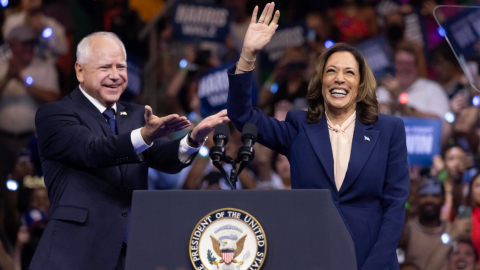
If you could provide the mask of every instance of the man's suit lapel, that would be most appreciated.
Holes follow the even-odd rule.
[[[127,133],[133,131],[131,119],[128,113],[125,108],[121,103],[117,102],[117,109],[115,117],[116,118],[116,122],[117,130],[118,134]],[[126,176],[127,164],[123,165],[121,165],[120,168],[124,177]],[[125,178],[124,181],[126,180]]]
[[[115,117],[116,119],[117,128],[118,134],[126,133],[132,131],[132,128],[130,118],[131,117],[128,113],[125,108],[121,103],[117,102],[117,109]]]
[[[70,94],[72,99],[75,103],[80,105],[80,111],[85,112],[97,121],[101,127],[105,136],[109,136],[113,135],[112,131],[110,126],[103,115],[99,111],[83,94],[78,87]],[[120,115],[120,112],[125,112],[125,107],[121,104],[117,102],[116,120],[117,130],[119,134],[131,131],[131,123],[127,117],[129,115]],[[122,176],[122,178],[126,176],[127,165],[119,165],[119,171]]]
[[[334,163],[331,144],[329,135],[328,128],[325,115],[315,124],[304,124],[304,128],[306,132],[308,138],[315,152],[328,176],[331,183],[333,187],[335,187],[334,172]]]
[[[375,146],[377,142],[379,135],[380,131],[373,130],[373,125],[365,125],[359,121],[358,116],[355,122],[355,125],[352,143],[352,148],[349,162],[347,171],[344,180],[339,192],[341,194],[347,190],[355,181],[369,158],[371,153]]]
[[[104,116],[99,111],[83,94],[78,87],[70,94],[70,95],[73,100],[74,101],[81,106],[81,111],[85,112],[95,119],[98,122],[102,129],[105,136],[113,135],[110,127]]]

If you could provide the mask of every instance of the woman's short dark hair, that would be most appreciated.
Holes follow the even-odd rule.
[[[459,144],[455,142],[454,143],[448,144],[442,148],[441,155],[443,159],[445,159],[447,152],[454,148],[459,148],[463,151],[466,152],[464,148]]]
[[[317,123],[324,113],[325,109],[324,98],[322,92],[323,77],[326,63],[331,55],[337,52],[348,52],[353,55],[358,64],[360,72],[360,83],[358,87],[358,92],[356,101],[359,119],[363,124],[372,124],[378,120],[378,102],[376,96],[376,81],[374,76],[368,65],[367,61],[357,49],[345,43],[337,43],[322,53],[317,60],[314,74],[310,81],[308,89],[307,98],[309,104],[307,114],[307,120],[309,124]]]

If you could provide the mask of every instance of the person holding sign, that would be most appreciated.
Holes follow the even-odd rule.
[[[339,43],[328,49],[318,58],[314,75],[310,82],[307,96],[308,104],[308,111],[289,111],[284,122],[264,115],[259,109],[252,107],[251,96],[252,79],[256,56],[270,41],[277,28],[280,15],[279,11],[274,12],[274,2],[267,4],[258,20],[257,18],[258,6],[254,9],[250,25],[245,36],[241,56],[236,65],[227,71],[230,85],[227,104],[228,116],[240,131],[246,123],[254,123],[258,128],[258,142],[286,156],[290,161],[292,189],[329,189],[332,194],[332,199],[351,234],[354,242],[358,269],[368,270],[387,269],[399,269],[396,253],[396,248],[401,235],[405,216],[404,205],[408,197],[410,180],[408,167],[405,130],[403,122],[400,118],[379,114],[375,92],[376,84],[374,77],[365,59],[356,49],[348,45]]]

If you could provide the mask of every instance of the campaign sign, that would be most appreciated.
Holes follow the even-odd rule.
[[[388,44],[386,40],[382,37],[377,37],[363,42],[356,46],[360,51],[366,59],[376,79],[379,80],[389,74],[393,75],[394,69],[393,64],[393,56],[388,48]]]
[[[279,26],[269,43],[265,47],[261,52],[261,59],[262,67],[273,67],[278,60],[282,57],[286,48],[294,46],[303,46],[306,41],[306,37],[308,34],[308,30],[304,22],[283,26]]]
[[[479,51],[475,48],[480,38],[480,9],[478,3],[475,8],[465,8],[463,12],[461,12],[449,18],[442,26],[454,51],[459,57],[463,56],[467,59],[478,57],[480,56]]]
[[[425,55],[429,55],[428,48],[429,47],[426,30],[425,29],[424,20],[420,10],[416,8],[413,12],[404,16],[404,23],[405,27],[404,34],[404,38],[408,41],[412,42],[412,43],[421,45],[424,49]]]
[[[174,6],[172,11],[173,37],[180,40],[205,40],[210,41],[223,42],[226,36],[229,32],[232,12],[229,8],[223,6],[217,5],[204,4],[185,2],[180,2]]]
[[[227,69],[233,66],[237,62],[225,64],[219,67],[214,68],[205,73],[199,80],[198,87],[198,96],[201,102],[201,113],[202,117],[207,117],[220,111],[226,109],[226,105],[228,96],[229,82],[227,73]],[[254,105],[257,101],[257,88],[253,82],[252,91],[252,101]]]
[[[408,152],[408,161],[410,165],[431,166],[432,164],[433,157],[440,154],[440,144],[442,129],[442,120],[430,118],[416,118],[402,117],[405,125],[407,150]]]

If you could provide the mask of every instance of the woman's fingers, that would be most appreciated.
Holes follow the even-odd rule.
[[[274,2],[271,2],[268,8],[265,19],[263,22],[267,25],[269,25],[270,21],[272,17],[273,11],[275,6]]]
[[[279,19],[280,15],[280,11],[278,10],[277,10],[274,15],[274,17],[269,26],[273,26],[278,24]]]
[[[270,5],[270,3],[267,3],[264,9],[263,10],[261,15],[259,19],[258,18],[258,23],[264,23],[267,12]]]
[[[256,6],[255,7],[253,11],[251,19],[251,23],[254,23],[252,24],[256,23],[257,19],[258,9],[258,5]]]

